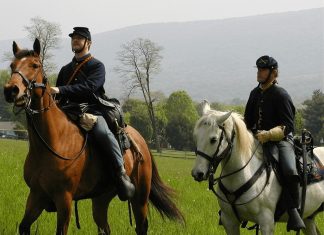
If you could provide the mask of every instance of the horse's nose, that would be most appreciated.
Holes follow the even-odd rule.
[[[6,101],[11,103],[14,102],[15,97],[17,96],[19,92],[19,88],[15,85],[6,84],[4,87],[4,94]]]
[[[196,171],[192,170],[192,176],[196,181],[201,182],[204,178],[204,173],[200,171]]]

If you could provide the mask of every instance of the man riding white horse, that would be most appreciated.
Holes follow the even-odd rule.
[[[263,144],[264,153],[273,151],[273,148],[277,148],[279,152],[279,162],[281,173],[283,177],[282,181],[283,185],[283,192],[286,199],[289,218],[287,225],[287,230],[297,230],[305,228],[304,222],[300,217],[298,210],[300,203],[300,178],[297,172],[296,166],[296,162],[293,143],[295,108],[291,99],[286,90],[277,85],[278,69],[278,64],[276,60],[269,56],[262,56],[255,62],[258,70],[257,75],[258,86],[251,91],[245,110],[244,118],[247,128],[251,130],[259,141]]]

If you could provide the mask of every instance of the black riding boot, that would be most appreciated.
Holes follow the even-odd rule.
[[[298,210],[300,203],[300,198],[299,194],[300,190],[298,179],[295,178],[288,181],[288,188],[289,192],[288,192],[290,197],[287,197],[290,199],[288,203],[289,207],[287,212],[288,212],[289,217],[287,225],[287,231],[293,230],[297,231],[305,228],[305,225],[298,211]]]
[[[130,199],[134,196],[135,192],[135,188],[127,174],[123,166],[116,169],[116,182],[117,192],[118,196],[121,201],[125,201]]]

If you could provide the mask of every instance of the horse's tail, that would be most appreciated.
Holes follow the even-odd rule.
[[[149,198],[153,205],[157,210],[159,212],[163,219],[166,217],[172,220],[175,220],[179,222],[184,224],[185,220],[181,212],[177,207],[173,200],[176,195],[175,191],[174,190],[163,183],[158,172],[152,153],[150,153],[151,157],[152,165],[152,172],[151,189],[150,193]]]

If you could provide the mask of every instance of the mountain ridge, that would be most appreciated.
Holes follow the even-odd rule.
[[[214,20],[209,20],[171,23],[155,23],[131,26],[104,32],[93,35],[93,45],[91,51],[93,55],[105,64],[107,72],[107,80],[105,87],[109,95],[120,98],[125,94],[124,82],[112,69],[119,63],[116,59],[116,54],[122,44],[139,37],[148,38],[164,48],[160,53],[163,57],[160,73],[152,78],[152,90],[161,91],[167,95],[176,90],[186,90],[193,99],[199,101],[203,99],[219,102],[229,102],[240,100],[244,103],[253,87],[257,86],[256,79],[255,60],[262,55],[269,54],[278,60],[279,66],[279,84],[286,88],[296,102],[301,102],[312,95],[314,89],[324,89],[324,7],[306,10],[253,16],[238,17]],[[55,62],[59,67],[69,62],[73,55],[71,51],[69,38],[63,38],[61,48],[52,52],[55,56]],[[0,53],[11,49],[11,45],[0,40]],[[6,68],[5,64],[1,63],[0,68]],[[27,46],[31,47],[32,43],[28,42]]]

